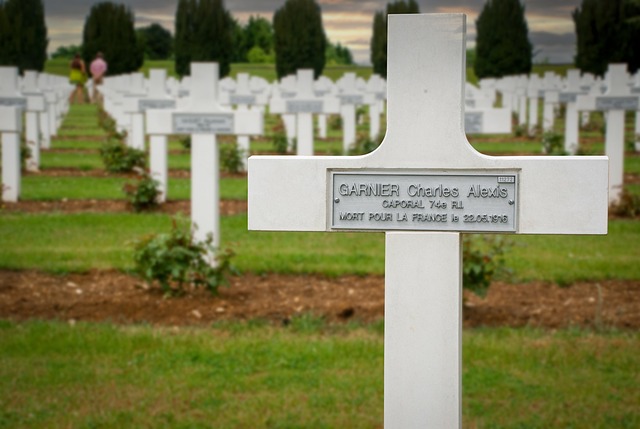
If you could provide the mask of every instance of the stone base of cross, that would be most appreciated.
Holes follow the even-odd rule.
[[[455,428],[461,425],[461,287],[461,232],[490,232],[536,234],[605,234],[607,230],[607,157],[489,157],[476,152],[467,142],[463,127],[464,120],[465,50],[466,16],[458,14],[435,15],[389,15],[387,133],[381,146],[369,155],[353,157],[250,157],[249,164],[248,228],[252,230],[294,231],[386,231],[385,291],[384,419],[386,428]]]

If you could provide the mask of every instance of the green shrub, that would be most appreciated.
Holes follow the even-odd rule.
[[[505,263],[504,256],[512,246],[506,237],[499,235],[471,235],[463,234],[463,287],[481,296],[485,296],[492,280],[496,275],[508,273]]]
[[[620,199],[617,203],[611,205],[610,211],[617,216],[634,218],[635,217],[640,216],[640,195],[633,194],[626,189],[623,189]]]
[[[564,155],[565,153],[563,145],[564,139],[563,135],[560,134],[553,131],[545,131],[542,136],[542,149],[543,153],[553,155]]]
[[[158,206],[158,196],[160,195],[159,182],[151,177],[151,175],[147,172],[143,172],[138,178],[136,182],[128,182],[124,184],[123,189],[128,198],[128,200],[135,212],[140,212],[145,210],[149,210]]]
[[[127,146],[119,140],[109,139],[100,147],[100,155],[107,171],[113,173],[119,173],[132,172],[136,167],[141,169],[145,167],[146,161],[146,156],[144,151],[138,150]]]
[[[351,155],[361,155],[369,153],[376,149],[380,145],[381,138],[379,137],[374,141],[366,134],[358,134],[356,141],[349,149],[348,154]]]
[[[217,294],[220,285],[227,283],[227,276],[235,271],[230,263],[234,253],[229,250],[217,252],[212,245],[212,239],[210,235],[205,242],[196,242],[187,222],[174,219],[171,231],[165,234],[155,234],[144,237],[136,242],[134,252],[134,264],[136,273],[150,283],[157,282],[167,295],[179,295],[187,292],[187,287],[205,287],[213,294]],[[216,265],[212,266],[209,262],[211,256],[215,257]]]
[[[32,155],[32,151],[27,142],[23,139],[22,138],[20,145],[20,156],[21,170],[25,170],[27,166],[27,161]]]
[[[192,149],[191,148],[191,135],[187,135],[182,137],[181,137],[179,141],[183,148],[183,149],[188,150]]]
[[[223,171],[230,173],[238,173],[243,171],[244,165],[244,151],[235,143],[220,145],[220,164]]]
[[[336,131],[342,129],[342,119],[341,115],[337,114],[333,114],[335,115],[330,115],[328,120],[329,128]]]
[[[275,151],[280,154],[286,154],[288,147],[288,141],[284,131],[283,131],[272,134],[272,144]]]

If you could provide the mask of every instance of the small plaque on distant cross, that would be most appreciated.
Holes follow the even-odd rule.
[[[138,103],[139,103],[139,111],[143,112],[149,109],[176,109],[176,104],[175,100],[165,99],[167,100],[159,99],[140,99]]]
[[[483,129],[483,112],[465,112],[465,133],[482,133]]]
[[[232,134],[234,131],[234,117],[233,113],[205,113],[201,114],[195,113],[177,113],[173,115],[173,129],[175,133],[180,134]]]
[[[317,113],[322,112],[323,105],[321,100],[286,100],[286,110],[291,113]]]
[[[518,174],[514,170],[492,174],[483,172],[458,174],[444,173],[424,173],[396,174],[381,172],[331,172],[332,191],[330,228],[340,230],[417,230],[432,231],[517,232],[517,196]]]
[[[620,110],[631,111],[639,109],[639,98],[636,96],[601,96],[596,98],[596,110],[604,111],[605,110]]]
[[[27,104],[27,99],[22,97],[0,97],[0,106],[18,107],[22,108],[26,108]]]

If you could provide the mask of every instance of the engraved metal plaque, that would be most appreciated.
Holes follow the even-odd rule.
[[[342,95],[338,95],[338,97],[341,101],[342,104],[349,104],[347,105],[355,104],[353,105],[359,104],[363,104],[363,97],[362,95],[350,94],[346,94]]]
[[[27,99],[23,97],[0,97],[0,106],[18,107],[27,109],[26,108],[27,104]]]
[[[173,132],[177,134],[233,134],[234,130],[234,117],[233,113],[213,113],[209,114],[199,113],[179,113],[173,114]]]
[[[619,110],[632,111],[639,110],[639,98],[636,96],[602,96],[596,98],[596,110]]]
[[[176,104],[175,100],[159,99],[140,99],[138,106],[139,111],[145,111],[148,109],[176,109]]]
[[[465,133],[481,133],[483,130],[483,112],[465,112]]]
[[[577,96],[580,93],[570,92],[564,92],[559,94],[559,102],[561,103],[576,102]]]
[[[330,172],[329,228],[335,230],[374,230],[389,231],[394,230],[480,232],[517,232],[518,196],[518,172],[510,170],[497,172],[459,173],[412,173],[402,174],[378,172]]]
[[[322,100],[286,100],[286,111],[290,113],[322,113],[323,109],[323,104]]]
[[[255,104],[257,98],[253,95],[239,95],[233,94],[231,95],[230,96],[230,103],[236,105],[244,105]]]

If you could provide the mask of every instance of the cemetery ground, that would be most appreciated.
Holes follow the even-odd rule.
[[[153,212],[132,213],[121,189],[134,176],[106,174],[97,151],[106,135],[97,125],[95,105],[73,106],[50,150],[43,151],[41,172],[23,175],[22,201],[0,207],[0,427],[381,427],[383,377],[384,235],[247,232],[246,206],[247,180],[244,174],[223,174],[221,185],[222,243],[236,252],[233,262],[242,274],[231,277],[229,287],[221,287],[219,297],[200,289],[172,299],[131,274],[133,241],[147,234],[169,231],[175,213],[189,214],[189,153],[176,138],[171,140],[169,204]],[[486,297],[465,293],[463,355],[464,427],[639,427],[638,386],[640,307],[640,218],[611,215],[608,236],[513,236],[505,260],[510,271],[493,282]],[[509,136],[470,136],[475,148],[488,154],[540,154],[540,140]],[[630,192],[640,195],[640,156],[628,150],[625,160],[625,181]],[[582,130],[583,152],[603,153],[602,130]],[[316,141],[316,153],[329,154],[340,150],[342,140],[334,129],[325,141]],[[252,152],[273,153],[269,135],[252,141]]]

